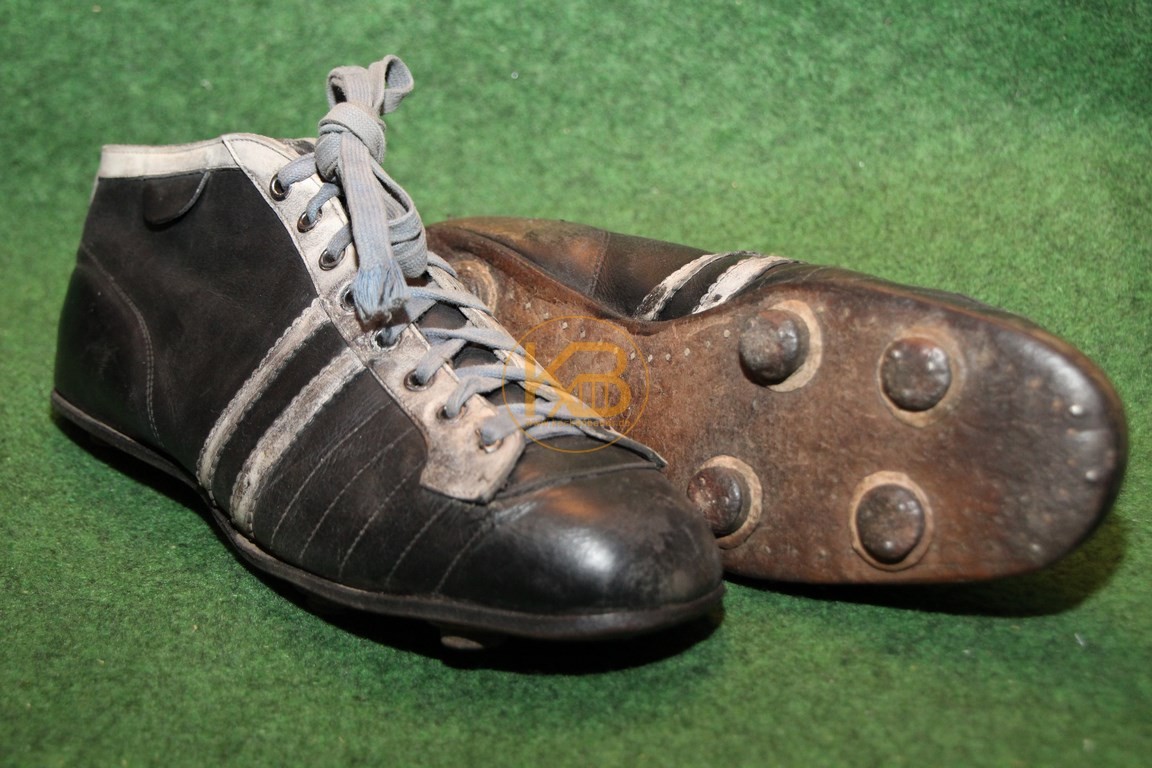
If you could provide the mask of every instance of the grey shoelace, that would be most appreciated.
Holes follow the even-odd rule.
[[[321,260],[329,269],[341,261],[348,246],[353,244],[360,264],[352,288],[353,305],[362,323],[380,328],[375,337],[377,345],[385,349],[397,342],[402,331],[439,303],[492,315],[482,301],[467,291],[437,287],[435,270],[455,278],[457,273],[441,257],[428,252],[423,224],[408,194],[382,168],[386,146],[383,116],[395,110],[414,85],[408,68],[397,56],[389,56],[368,67],[340,67],[329,73],[327,89],[330,112],[319,122],[319,138],[314,152],[297,158],[279,171],[274,181],[285,193],[294,183],[318,174],[324,184],[309,202],[301,225],[314,226],[326,201],[342,195],[350,220],[329,241]],[[456,418],[471,396],[491,393],[510,383],[520,384],[546,403],[511,402],[481,426],[481,440],[485,446],[493,446],[520,427],[537,440],[563,435],[588,433],[572,422],[589,420],[590,410],[536,368],[531,374],[519,361],[524,352],[506,330],[468,325],[458,328],[420,328],[431,347],[409,375],[409,386],[425,387],[438,370],[470,344],[512,354],[504,362],[453,368],[460,382],[442,409],[445,418]],[[409,286],[407,278],[431,277],[426,286]]]

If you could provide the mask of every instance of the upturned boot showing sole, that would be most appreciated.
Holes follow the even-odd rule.
[[[1078,350],[1025,320],[955,295],[897,285],[860,274],[747,252],[715,253],[554,221],[489,218],[446,222],[429,228],[429,241],[549,370],[572,358],[574,339],[585,345],[609,320],[632,340],[627,363],[586,354],[586,366],[606,366],[576,381],[616,379],[635,403],[647,389],[646,405],[624,428],[668,457],[670,479],[712,525],[728,571],[747,576],[808,583],[920,583],[987,579],[1039,569],[1074,549],[1098,524],[1117,492],[1126,456],[1126,429],[1120,402],[1105,376]]]
[[[575,419],[572,400],[534,380],[513,340],[426,245],[424,228],[406,193],[382,169],[385,115],[412,86],[404,63],[391,56],[369,68],[340,68],[328,77],[330,111],[320,124],[320,142],[278,140],[244,133],[177,147],[106,146],[59,329],[53,408],[62,419],[197,488],[227,539],[252,565],[326,599],[358,609],[427,620],[443,628],[448,638],[496,635],[573,639],[614,637],[651,631],[700,616],[716,608],[723,591],[719,558],[706,525],[664,478],[650,449]]]

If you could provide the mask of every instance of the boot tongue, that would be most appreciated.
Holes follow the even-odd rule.
[[[599,454],[597,461],[588,466],[611,466],[627,461],[640,461],[645,465],[650,465],[650,458],[637,459],[633,452],[617,446],[608,446],[603,442],[582,434],[574,434],[551,439],[544,442],[534,441],[524,457],[535,456],[543,449],[545,455],[557,453],[546,448],[558,448],[561,454],[577,454],[594,453]],[[468,318],[454,306],[446,304],[436,304],[415,323],[417,328],[461,328],[468,325]],[[452,366],[457,370],[474,365],[502,365],[502,361],[493,351],[475,344],[467,344],[452,360]],[[516,383],[507,384],[483,396],[497,409],[502,409],[511,404],[524,402],[524,388]],[[534,466],[539,463],[539,456],[528,463]]]
[[[469,324],[466,316],[458,308],[445,304],[437,303],[414,324],[420,329],[459,329]],[[468,344],[452,359],[452,366],[457,369],[479,365],[502,364],[502,360],[491,350],[474,344]],[[525,399],[525,390],[517,384],[510,384],[484,395],[493,405],[499,407],[506,403],[523,403]]]
[[[650,465],[649,459],[638,459],[634,453],[616,445],[610,445],[586,435],[577,434],[548,439],[545,444],[536,440],[524,457],[536,456],[528,463],[534,466],[540,462],[538,451],[555,446],[562,453],[584,454],[594,452],[602,455],[588,466],[602,468],[623,463],[639,461],[646,465]],[[458,308],[444,304],[435,304],[414,324],[420,329],[458,329],[468,324],[468,319]],[[453,368],[458,369],[479,365],[502,364],[502,360],[492,350],[476,345],[468,344],[451,361]],[[519,384],[510,383],[483,396],[497,409],[513,404],[525,402],[525,390]],[[545,455],[557,452],[544,450]]]

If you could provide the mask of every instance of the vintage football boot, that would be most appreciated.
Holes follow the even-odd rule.
[[[956,295],[906,287],[856,273],[747,252],[715,253],[554,221],[491,218],[453,221],[428,228],[430,247],[446,258],[503,322],[565,386],[581,387],[594,380],[625,395],[602,397],[621,429],[665,455],[671,479],[711,523],[729,572],[748,576],[809,583],[943,582],[986,579],[1034,570],[1070,552],[1095,528],[1117,492],[1126,456],[1126,429],[1120,402],[1105,376],[1078,350],[1027,321]],[[607,320],[629,341],[627,359],[589,344],[606,333]],[[580,372],[565,370],[583,352]]]
[[[240,134],[179,146],[106,146],[62,316],[52,405],[61,418],[198,489],[230,543],[253,565],[327,600],[359,609],[426,620],[442,627],[453,644],[487,634],[570,639],[614,637],[650,631],[700,616],[716,608],[723,590],[718,552],[706,524],[660,472],[652,451],[579,419],[580,405],[526,369],[522,352],[441,258],[427,251],[423,225],[407,194],[381,168],[386,141],[381,116],[395,109],[413,83],[405,64],[392,56],[367,68],[336,68],[328,78],[329,113],[320,123],[318,143]]]

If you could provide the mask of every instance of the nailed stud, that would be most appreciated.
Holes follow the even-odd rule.
[[[725,536],[738,530],[748,517],[751,501],[748,485],[739,472],[732,468],[721,466],[709,466],[698,471],[688,484],[687,496],[708,522],[716,536]]]
[[[780,309],[770,309],[759,312],[748,320],[740,336],[739,351],[741,361],[749,377],[757,383],[766,385],[782,383],[800,368],[808,354],[809,338],[808,328],[802,319],[791,312]]]
[[[504,644],[507,638],[502,635],[460,628],[448,625],[439,625],[442,646],[455,651],[472,652],[491,650]]]
[[[907,338],[894,341],[885,352],[881,364],[881,380],[884,393],[892,403],[902,410],[916,412],[926,411],[938,404],[948,391],[952,381],[952,371],[947,353],[933,341],[922,338]]]
[[[870,489],[860,500],[856,510],[855,523],[860,543],[866,553],[879,563],[894,565],[906,559],[920,543],[925,531],[925,511],[916,495],[905,487],[895,484],[884,484]]]

